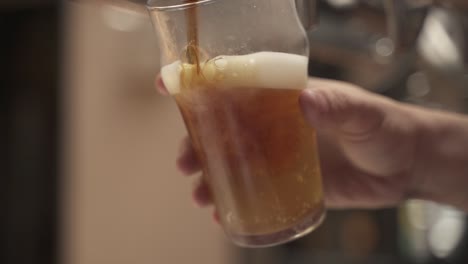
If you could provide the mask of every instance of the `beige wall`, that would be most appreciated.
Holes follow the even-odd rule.
[[[211,222],[211,211],[196,209],[190,201],[191,179],[183,178],[175,169],[174,162],[179,140],[185,133],[181,119],[173,102],[156,94],[152,83],[154,75],[158,69],[158,51],[149,20],[145,15],[94,5],[73,2],[67,4],[65,61],[64,100],[65,136],[64,141],[65,177],[63,199],[64,217],[63,264],[111,264],[198,263],[209,264],[232,263],[232,257],[219,228]]]

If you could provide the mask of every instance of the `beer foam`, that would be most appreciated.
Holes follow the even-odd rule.
[[[178,94],[183,86],[190,86],[194,80],[198,80],[198,85],[208,84],[220,87],[272,88],[279,89],[301,89],[305,87],[307,80],[307,74],[308,58],[305,56],[275,52],[259,52],[246,55],[232,56],[219,56],[199,65],[201,70],[197,72],[195,65],[188,64],[177,61],[171,64],[164,66],[161,70],[162,79],[171,94]]]

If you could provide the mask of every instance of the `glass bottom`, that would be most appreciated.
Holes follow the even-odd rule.
[[[305,217],[303,221],[295,225],[284,230],[269,234],[255,235],[242,235],[230,234],[231,240],[237,245],[241,247],[254,248],[270,247],[286,243],[295,240],[304,236],[308,234],[320,226],[323,221],[324,221],[326,214],[324,206],[321,206]]]

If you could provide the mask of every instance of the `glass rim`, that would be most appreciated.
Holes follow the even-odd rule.
[[[191,2],[187,2],[187,0],[148,0],[146,4],[147,8],[150,10],[166,11],[187,9],[196,6],[203,5],[219,1],[220,0],[198,0]]]

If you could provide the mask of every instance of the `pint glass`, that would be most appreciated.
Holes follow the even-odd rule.
[[[149,0],[148,9],[159,37],[162,61],[162,78],[168,90],[178,105],[196,153],[203,169],[203,176],[208,185],[226,235],[237,245],[249,247],[263,247],[283,243],[305,235],[317,227],[325,216],[321,176],[315,131],[304,120],[300,110],[298,100],[301,90],[307,86],[308,43],[305,31],[297,17],[294,0]]]

